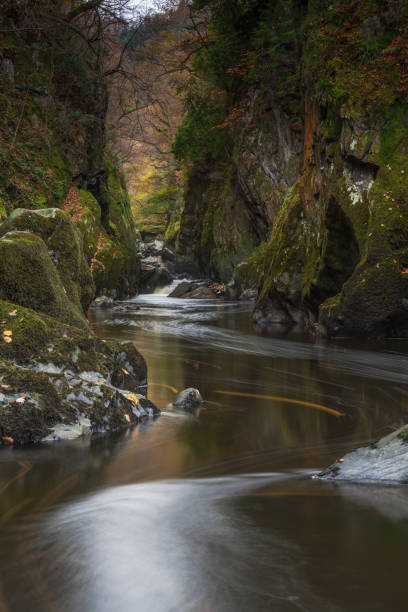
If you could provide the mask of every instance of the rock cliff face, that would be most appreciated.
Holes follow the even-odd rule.
[[[408,107],[399,104],[380,116],[367,116],[357,119],[347,116],[324,117],[324,109],[317,107],[305,114],[305,138],[299,179],[287,194],[264,255],[262,276],[255,320],[260,323],[284,321],[304,323],[320,333],[332,335],[356,333],[366,335],[406,335],[408,328],[407,298],[408,294],[407,224],[408,190],[406,171],[408,156]]]
[[[253,320],[258,324],[298,323],[319,334],[359,334],[372,336],[408,334],[408,103],[407,7],[404,2],[295,1],[278,3],[252,2],[227,23],[224,1],[213,13],[209,39],[210,52],[200,59],[199,68],[223,102],[221,116],[215,121],[207,114],[210,144],[201,159],[187,144],[182,150],[188,169],[185,203],[179,238],[179,251],[187,258],[198,260],[201,269],[227,282],[233,274],[243,286],[256,287],[259,293]],[[220,75],[211,59],[222,45],[231,44],[236,32],[244,42]],[[189,109],[185,126],[190,127],[195,115]],[[207,62],[206,73],[200,67]]]
[[[215,161],[210,159],[204,165],[200,163],[187,173],[185,204],[180,227],[178,252],[183,258],[183,263],[225,281],[230,280],[236,265],[253,252],[254,248],[269,237],[282,200],[288,189],[296,180],[302,139],[291,128],[290,119],[274,100],[271,92],[267,109],[263,103],[261,118],[256,91],[251,93],[245,115],[239,128],[230,139],[230,155],[225,159]]]

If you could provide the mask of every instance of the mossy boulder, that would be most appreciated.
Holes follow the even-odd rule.
[[[42,372],[24,369],[15,364],[0,359],[0,437],[12,438],[14,444],[21,444],[62,439],[70,439],[86,433],[111,431],[136,424],[144,418],[157,416],[159,412],[155,406],[140,394],[118,389],[104,381],[80,376],[68,371],[64,373]]]
[[[45,243],[68,296],[70,300],[86,312],[95,294],[95,285],[84,255],[83,240],[81,234],[72,221],[68,213],[56,208],[38,210],[16,209],[11,214],[0,226],[0,237],[11,231],[27,231],[40,237]]]
[[[0,301],[0,435],[12,437],[16,443],[37,442],[48,435],[59,437],[59,428],[80,423],[85,416],[89,421],[90,431],[106,431],[136,423],[142,418],[158,414],[158,410],[142,395],[147,390],[147,370],[145,360],[131,343],[106,342],[99,339],[89,329],[82,329],[62,323],[49,316],[11,303]]]
[[[66,322],[79,328],[87,329],[87,322],[82,311],[69,297],[44,242],[39,236],[23,231],[12,231],[0,237],[0,298],[28,308],[48,314],[60,321]]]
[[[126,380],[126,389],[136,390],[146,385],[147,379],[146,365],[143,358],[131,343],[120,344],[113,341],[103,341],[96,337],[88,326],[82,329],[58,321],[52,317],[8,302],[0,301],[0,357],[28,367],[61,372],[67,370],[74,372],[96,372],[102,377],[112,379],[115,386],[120,387]],[[6,331],[10,332],[11,342],[6,342],[1,336]],[[123,373],[122,368],[126,370],[127,374]]]

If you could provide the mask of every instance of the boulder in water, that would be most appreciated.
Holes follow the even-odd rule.
[[[114,303],[113,297],[112,299],[111,297],[104,295],[98,297],[91,303],[90,308],[93,309],[102,309],[109,308],[113,307]]]
[[[405,426],[369,446],[360,448],[347,454],[317,476],[322,479],[329,480],[364,482],[373,482],[378,481],[398,483],[408,483],[408,425]]]
[[[214,293],[210,288],[205,286],[200,286],[202,287],[198,287],[189,293],[186,297],[193,299],[213,299],[216,297]]]
[[[187,293],[191,292],[192,290],[197,288],[198,286],[196,282],[188,281],[184,281],[180,283],[179,283],[175,289],[170,293],[168,297],[172,297],[177,298],[185,297]]]
[[[178,409],[185,410],[191,412],[195,412],[196,409],[200,407],[203,401],[202,397],[198,389],[192,388],[187,388],[180,392],[174,401],[173,406]]]

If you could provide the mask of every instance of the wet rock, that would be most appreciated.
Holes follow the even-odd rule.
[[[381,481],[399,483],[408,483],[408,425],[407,425],[369,446],[360,448],[347,454],[317,476],[322,479],[331,480],[365,482]]]
[[[120,304],[114,306],[113,310],[116,312],[133,312],[139,310],[140,310],[140,306],[131,302]]]
[[[98,297],[91,303],[90,308],[95,309],[102,309],[109,308],[113,307],[114,303],[114,299],[105,295],[103,295]]]
[[[11,436],[17,444],[37,442],[52,434],[58,424],[63,424],[70,437],[79,432],[78,425],[81,414],[90,420],[91,432],[110,431],[138,422],[145,417],[158,414],[158,410],[145,402],[140,393],[146,391],[147,371],[146,362],[131,342],[100,341],[89,329],[85,330],[64,324],[53,318],[16,305],[0,301],[0,436]],[[11,338],[11,342],[4,342],[3,337]],[[4,330],[11,335],[3,335]]]
[[[188,295],[184,296],[193,299],[214,299],[215,295],[213,291],[208,287],[205,286],[201,286],[188,293]]]
[[[193,412],[200,407],[203,401],[202,397],[198,389],[192,388],[188,388],[180,392],[172,404],[175,408],[191,412]]]
[[[114,368],[110,378],[111,383],[115,386],[121,389],[127,389],[133,391],[139,391],[143,389],[147,389],[147,366],[144,358],[131,342],[124,342],[118,345],[116,342],[113,346],[110,342],[109,346],[113,348],[114,354]]]
[[[211,283],[211,281],[202,282],[188,281],[184,281],[177,286],[169,296],[169,297],[173,297],[191,299],[212,299],[223,296],[225,291],[225,286],[217,283]]]
[[[195,282],[187,281],[183,281],[170,293],[168,297],[180,298],[185,296],[185,295],[198,287],[198,284]]]
[[[142,273],[141,282],[141,293],[150,293],[155,289],[159,287],[163,287],[170,284],[172,280],[172,277],[169,271],[164,267],[160,265],[154,265],[143,261],[141,268]]]
[[[85,416],[81,415],[77,423],[71,424],[57,423],[53,428],[49,435],[42,439],[42,442],[46,442],[62,440],[72,440],[85,435],[89,435],[91,432],[91,421]]]

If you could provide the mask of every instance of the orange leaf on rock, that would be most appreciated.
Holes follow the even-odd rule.
[[[126,394],[127,399],[131,400],[133,403],[138,404],[139,404],[139,400],[137,396],[135,394],[131,393],[127,395]]]

